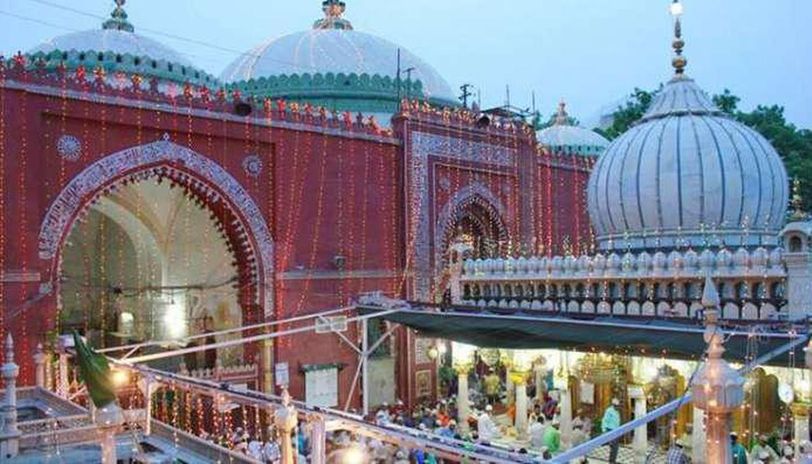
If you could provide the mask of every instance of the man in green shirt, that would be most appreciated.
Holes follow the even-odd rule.
[[[731,449],[733,457],[733,464],[748,464],[748,460],[747,453],[743,445],[738,442],[738,435],[734,432],[730,434],[731,444]]]
[[[552,454],[556,454],[560,449],[560,436],[561,434],[559,428],[560,427],[559,423],[556,419],[555,421],[553,421],[551,426],[546,428],[544,432],[542,441],[545,448]]]

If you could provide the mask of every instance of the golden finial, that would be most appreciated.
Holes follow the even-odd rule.
[[[554,121],[554,125],[567,125],[569,121],[568,113],[566,111],[566,104],[562,99],[558,105],[558,109]]]
[[[793,179],[792,188],[792,196],[791,203],[793,211],[791,217],[792,220],[805,220],[807,216],[803,209],[803,199],[801,195],[801,186],[800,179],[796,177]]]
[[[684,11],[683,6],[680,0],[673,0],[670,6],[670,14],[675,18],[674,27],[674,38],[672,44],[675,54],[674,58],[672,60],[672,66],[674,67],[676,76],[682,76],[688,60],[683,55],[683,50],[685,43],[682,38],[681,25],[681,17]]]
[[[323,19],[318,20],[314,25],[314,29],[329,29],[352,30],[353,28],[350,22],[342,17],[346,9],[346,3],[341,0],[324,0],[322,3],[322,9],[325,15]]]

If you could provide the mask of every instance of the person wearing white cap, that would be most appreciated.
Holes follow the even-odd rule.
[[[618,428],[620,425],[620,414],[617,408],[620,404],[620,402],[617,398],[613,398],[610,405],[606,409],[602,418],[601,425],[602,433],[607,433]],[[615,439],[610,445],[609,464],[615,464],[617,461],[617,457],[619,449],[619,440]]]
[[[484,412],[478,417],[478,432],[479,440],[486,443],[489,443],[495,439],[499,438],[501,434],[498,427],[494,422],[492,416],[493,408],[491,405],[487,405]]]
[[[767,443],[767,436],[763,434],[759,434],[757,438],[757,442],[751,450],[751,454],[759,459],[763,459],[759,457],[762,452],[766,453],[770,463],[776,463],[779,459],[778,453]]]

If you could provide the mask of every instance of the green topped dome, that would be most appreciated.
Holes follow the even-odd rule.
[[[351,23],[343,17],[345,2],[337,0],[325,0],[322,5],[325,17],[315,22],[312,30],[298,32],[274,39],[260,45],[236,60],[223,73],[220,78],[245,94],[261,97],[282,98],[292,101],[306,102],[341,111],[393,114],[398,109],[399,97],[423,99],[441,106],[457,106],[458,102],[450,86],[434,68],[407,50],[385,39],[354,30]],[[402,79],[397,80],[399,54]]]
[[[89,71],[101,66],[108,72],[122,72],[160,80],[199,85],[212,86],[217,84],[216,78],[192,65],[187,59],[173,49],[154,40],[135,33],[123,7],[125,0],[116,0],[116,6],[109,19],[105,21],[100,29],[76,32],[56,37],[41,44],[27,53],[31,62],[43,60],[46,69],[55,69],[62,64],[70,71],[83,66]]]

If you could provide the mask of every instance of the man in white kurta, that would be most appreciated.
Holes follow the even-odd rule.
[[[498,427],[493,420],[492,415],[492,406],[488,405],[483,413],[478,417],[478,432],[479,440],[483,442],[490,442],[500,437],[501,433]]]

